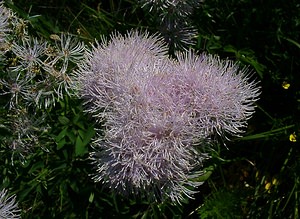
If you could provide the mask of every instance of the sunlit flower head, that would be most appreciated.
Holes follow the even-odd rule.
[[[259,90],[254,82],[247,83],[249,78],[245,69],[239,70],[237,65],[229,61],[221,61],[216,57],[203,55],[199,57],[192,52],[179,53],[176,60],[168,58],[167,49],[161,38],[133,31],[124,36],[115,33],[109,42],[105,41],[95,46],[86,56],[86,63],[79,66],[79,70],[73,75],[76,81],[74,85],[80,97],[85,101],[86,111],[92,114],[96,120],[101,122],[104,130],[94,142],[91,157],[96,167],[95,181],[101,181],[111,188],[124,194],[147,194],[150,198],[158,199],[167,197],[174,201],[180,201],[185,197],[191,197],[195,189],[200,183],[193,179],[199,177],[202,173],[201,169],[202,161],[208,157],[202,150],[210,141],[211,136],[215,134],[222,135],[226,133],[237,135],[244,131],[247,121],[254,112],[254,101],[258,98]]]
[[[112,35],[112,40],[108,42],[104,38],[100,44],[97,44],[93,49],[93,50],[87,53],[86,61],[87,62],[79,65],[79,70],[74,78],[77,82],[77,86],[75,88],[79,90],[80,96],[88,102],[89,102],[89,107],[87,110],[93,113],[100,112],[104,107],[104,109],[113,107],[120,98],[121,102],[122,95],[135,91],[137,84],[146,83],[147,75],[152,74],[149,70],[158,71],[166,60],[167,49],[159,36],[149,36],[148,33],[144,34],[132,31],[125,37],[117,33]]]
[[[226,60],[221,60],[216,56],[202,54],[201,56],[196,55],[191,51],[178,55],[178,61],[174,69],[180,77],[180,81],[176,82],[177,86],[181,86],[182,97],[189,101],[191,113],[193,114],[193,123],[202,136],[208,136],[215,133],[222,135],[226,134],[233,135],[238,135],[244,132],[249,118],[253,115],[255,107],[255,101],[257,101],[260,93],[260,88],[255,81],[250,82],[252,76],[246,68],[240,68],[237,64],[232,61]]]
[[[97,168],[97,172],[94,179],[105,183],[110,187],[124,194],[146,194],[152,198],[163,198],[168,197],[176,201],[180,200],[185,196],[191,196],[194,192],[185,186],[197,187],[200,183],[190,181],[189,179],[202,174],[199,168],[204,157],[190,146],[192,139],[187,136],[189,127],[182,132],[179,127],[186,124],[184,112],[175,112],[171,101],[167,104],[170,95],[162,96],[164,91],[163,82],[164,74],[168,75],[169,68],[171,64],[166,52],[167,48],[159,37],[132,31],[124,37],[118,34],[114,34],[110,42],[103,41],[89,53],[87,62],[77,73],[80,95],[87,103],[87,111],[93,114],[96,119],[105,121],[105,136],[103,140],[99,139],[94,142],[95,152],[90,154]]]
[[[9,196],[7,195],[7,191],[8,190],[4,189],[0,192],[0,218],[7,219],[15,219],[20,218],[20,211],[16,202],[16,196]]]

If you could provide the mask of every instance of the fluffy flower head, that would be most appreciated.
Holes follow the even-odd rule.
[[[167,56],[167,49],[161,38],[138,32],[133,30],[124,37],[118,34],[114,34],[109,42],[105,41],[95,46],[86,56],[86,63],[75,73],[76,87],[80,96],[85,100],[87,112],[91,113],[97,120],[103,122],[104,132],[93,144],[94,150],[91,155],[98,173],[93,177],[97,181],[102,181],[110,187],[125,194],[146,194],[151,197],[158,198],[168,197],[174,201],[179,201],[185,196],[189,197],[195,192],[187,187],[196,187],[202,183],[193,180],[202,174],[201,168],[202,162],[208,156],[199,150],[204,146],[203,142],[208,142],[211,135],[217,134],[222,135],[226,133],[237,135],[242,132],[247,120],[254,112],[253,104],[259,94],[259,90],[254,82],[248,83],[248,79],[245,69],[239,70],[238,66],[229,61],[221,61],[216,57],[206,55],[198,56],[191,51],[179,55],[175,61]]]
[[[255,81],[249,82],[251,76],[246,68],[241,69],[236,63],[228,60],[221,60],[215,56],[203,54],[200,56],[195,55],[191,50],[182,54],[178,54],[178,60],[174,67],[175,75],[179,75],[180,79],[176,81],[176,86],[180,87],[181,98],[185,99],[189,104],[188,108],[190,108],[193,119],[192,123],[196,127],[199,132],[200,136],[208,136],[216,133],[220,135],[228,134],[233,135],[238,135],[244,132],[247,125],[247,120],[251,117],[254,112],[255,106],[254,104],[260,93],[260,89]]]

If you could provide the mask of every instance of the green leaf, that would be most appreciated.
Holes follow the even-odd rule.
[[[65,143],[66,145],[66,141],[67,140],[63,139],[57,143],[57,150],[59,150],[64,147]]]
[[[44,166],[44,162],[43,161],[39,161],[39,162],[34,163],[31,168],[28,172],[28,174],[32,174],[34,172],[43,168]]]
[[[75,149],[75,153],[76,157],[78,156],[82,156],[88,152],[86,145],[85,146],[81,138],[79,137],[81,136],[77,136],[76,140]]]
[[[292,39],[285,37],[281,37],[291,43],[300,49],[300,43],[299,43],[296,41]]]
[[[55,141],[58,142],[62,140],[66,135],[67,133],[68,127],[66,127],[55,137]]]
[[[83,134],[81,135],[83,142],[83,143],[85,146],[88,145],[95,134],[95,131],[93,127],[91,126],[85,131],[87,132],[81,132],[83,131],[79,130],[79,134]]]
[[[89,203],[92,203],[94,199],[94,193],[92,192],[89,197]]]
[[[75,145],[76,139],[76,135],[73,133],[77,131],[73,129],[73,130],[70,131],[66,133],[66,134],[73,145],[74,143]]]
[[[70,120],[68,118],[64,116],[60,116],[59,115],[58,120],[62,125],[66,125],[69,124]]]

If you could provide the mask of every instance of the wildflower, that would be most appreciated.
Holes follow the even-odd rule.
[[[15,195],[11,196],[7,196],[7,191],[6,189],[2,189],[0,193],[0,218],[11,219],[15,219],[20,218],[20,211],[16,202],[16,197]]]
[[[9,20],[10,13],[9,8],[8,10],[5,6],[4,8],[2,1],[0,4],[0,16],[1,14],[0,19],[0,42],[2,42],[4,37],[3,35],[4,33],[9,31],[8,24],[9,26],[8,18]]]
[[[28,39],[28,21],[26,21],[17,17],[15,13],[8,8],[7,8],[3,5],[3,1],[1,1],[0,4],[0,43],[3,44],[3,41],[9,41],[14,40],[17,38],[23,40]],[[3,47],[3,45],[0,46]],[[8,38],[10,39],[5,39]]]
[[[67,69],[61,69],[59,70],[57,69],[53,66],[46,66],[45,69],[50,76],[45,82],[48,81],[48,86],[50,85],[51,87],[49,91],[54,91],[51,93],[55,94],[58,99],[63,99],[63,95],[66,94],[70,95],[72,81],[70,76],[66,70]]]
[[[41,148],[46,151],[48,151],[46,145],[41,145],[40,143],[41,137],[44,140],[49,138],[45,135],[48,131],[50,127],[45,122],[45,113],[41,112],[42,113],[33,112],[28,108],[23,107],[19,106],[18,109],[13,109],[8,112],[4,114],[6,121],[2,125],[7,131],[2,137],[2,143],[6,146],[7,150],[12,152],[11,160],[12,166],[14,163],[14,158],[17,157],[19,161],[24,162],[26,161],[25,157],[37,147]]]
[[[291,134],[290,133],[289,140],[292,142],[296,142],[297,141],[297,137],[295,133],[295,132]]]
[[[9,105],[9,109],[13,109],[18,107],[23,101],[23,100],[28,98],[31,96],[31,92],[32,88],[31,81],[32,78],[28,77],[29,78],[24,78],[21,73],[9,72],[8,78],[7,80],[1,79],[0,80],[0,84],[2,88],[3,92],[0,95],[10,95]]]
[[[69,65],[70,62],[74,64],[74,63],[78,64],[84,57],[85,46],[84,43],[80,42],[74,37],[70,35],[66,34],[61,34],[61,36],[56,35],[52,35],[51,38],[55,40],[55,45],[49,46],[47,47],[46,52],[47,57],[43,63],[43,68],[47,73],[48,77],[45,79],[48,83],[48,87],[51,87],[52,93],[56,95],[59,99],[63,99],[63,93],[70,94],[70,90],[71,78],[68,74],[69,69],[75,67]]]
[[[169,11],[176,15],[180,17],[184,17],[188,15],[190,15],[193,10],[194,7],[198,6],[199,3],[203,1],[197,0],[142,0],[141,2],[143,3],[143,7],[150,7],[149,9],[150,11],[154,10],[159,11]]]
[[[195,44],[195,39],[197,35],[197,31],[196,30],[192,25],[185,21],[169,18],[165,18],[162,22],[159,28],[159,31],[164,38],[166,42],[169,46],[169,50],[171,51],[184,50]]]
[[[64,72],[66,71],[69,62],[76,63],[81,60],[83,59],[83,55],[85,47],[84,43],[83,42],[79,42],[76,38],[68,34],[66,34],[62,33],[60,37],[56,35],[55,34],[56,38],[51,37],[55,40],[55,47],[56,56],[48,65],[49,67],[49,65],[53,67],[58,61],[62,59],[62,62],[61,71]]]
[[[170,110],[170,114],[163,108],[167,108],[164,98],[159,96],[162,92],[162,81],[159,76],[163,77],[164,71],[168,71],[168,66],[171,62],[167,58],[166,48],[159,37],[130,31],[127,36],[113,35],[111,42],[105,42],[92,50],[87,56],[87,63],[79,69],[76,75],[78,81],[80,96],[86,101],[87,111],[93,114],[99,120],[105,120],[105,138],[96,140],[94,144],[95,151],[90,155],[97,167],[97,173],[94,177],[95,181],[101,181],[120,192],[126,194],[148,194],[151,198],[170,197],[173,201],[182,199],[182,192],[191,197],[193,191],[186,188],[187,184],[196,186],[202,183],[192,182],[188,179],[203,174],[196,169],[201,163],[203,156],[195,156],[199,153],[189,146],[189,140],[182,140],[179,131],[179,123],[184,123],[184,116],[180,117]]]
[[[12,149],[20,149],[24,151],[26,151],[31,148],[29,147],[32,146],[37,145],[38,139],[38,133],[42,133],[48,129],[48,127],[44,127],[43,128],[42,123],[44,119],[44,115],[41,115],[38,117],[29,112],[27,108],[20,108],[22,109],[14,110],[11,114],[11,130],[13,135],[16,136],[15,139],[19,139],[21,141],[26,141],[26,144],[24,144],[24,147],[12,147]]]
[[[288,88],[289,90],[290,84],[288,82],[284,81],[282,84],[282,87],[287,90]]]
[[[13,43],[12,50],[18,60],[19,60],[20,64],[12,68],[18,71],[23,70],[27,70],[27,73],[34,76],[35,72],[39,72],[38,68],[39,69],[42,65],[43,64],[42,60],[42,56],[44,55],[46,47],[46,43],[44,42],[40,42],[35,38],[29,38],[29,40],[24,40],[23,38],[21,45],[18,44],[20,43],[15,42]]]
[[[23,41],[29,41],[31,37],[29,36],[28,31],[28,21],[21,18],[20,18],[14,14],[12,14],[11,18],[10,16],[10,21],[12,28],[12,36],[15,40],[16,39]]]
[[[141,2],[144,8],[148,8],[150,12],[154,17],[159,27],[158,30],[162,35],[166,41],[169,45],[169,49],[171,53],[178,50],[184,50],[195,44],[194,38],[197,34],[196,30],[191,23],[189,17],[192,13],[194,9],[198,6],[201,1],[197,0],[153,0],[147,1],[142,0]]]
[[[254,102],[258,100],[260,89],[255,81],[250,82],[250,75],[246,68],[240,69],[236,63],[228,60],[221,60],[215,56],[202,54],[200,57],[196,55],[191,51],[183,53],[177,55],[178,61],[174,69],[177,75],[180,75],[180,79],[175,82],[176,86],[184,88],[180,90],[182,97],[188,102],[190,110],[193,115],[193,121],[191,121],[199,132],[199,136],[208,136],[216,132],[221,136],[226,133],[238,136],[245,131],[247,124],[247,120],[251,118],[255,108]]]
[[[229,61],[221,61],[216,57],[204,55],[199,57],[191,51],[178,55],[176,60],[169,59],[167,55],[167,48],[161,38],[131,30],[125,37],[114,33],[110,42],[104,40],[86,54],[86,64],[81,64],[74,75],[75,82],[74,86],[81,98],[85,100],[86,110],[104,125],[104,134],[94,141],[91,157],[96,167],[95,181],[101,181],[113,189],[125,194],[145,194],[149,197],[157,199],[168,197],[173,201],[180,201],[185,197],[190,197],[195,193],[193,189],[202,183],[194,180],[203,174],[201,170],[203,160],[209,157],[200,150],[210,143],[210,136],[216,133],[223,136],[225,132],[236,136],[243,132],[247,121],[254,112],[253,102],[258,99],[259,91],[255,82],[247,82],[249,78],[246,69],[239,70],[237,65]]]
[[[10,32],[9,23],[9,18],[11,13],[10,10],[4,7],[2,1],[0,4],[0,54],[3,55],[6,51],[7,50],[6,39],[7,33]]]
[[[32,85],[30,91],[29,95],[24,98],[26,102],[27,105],[33,105],[40,109],[44,108],[45,109],[55,105],[56,100],[57,96],[55,90],[55,88],[57,85],[53,79],[49,75],[45,75],[47,76],[38,81],[35,81],[34,85]]]
[[[159,71],[160,66],[162,65],[167,56],[167,48],[158,36],[149,36],[147,33],[143,35],[137,32],[130,32],[125,38],[119,34],[115,34],[111,37],[114,39],[108,42],[104,39],[101,45],[97,44],[97,47],[94,47],[92,51],[86,54],[86,63],[79,64],[79,69],[73,77],[77,84],[75,87],[79,92],[81,97],[89,104],[88,111],[92,113],[96,113],[104,109],[113,107],[115,97],[118,98],[126,91],[124,89],[129,90],[126,92],[135,92],[135,83],[140,83],[147,78],[146,74],[150,74],[148,69],[158,67],[153,71]],[[103,112],[100,116],[104,117],[107,112]],[[125,85],[131,86],[128,89]]]

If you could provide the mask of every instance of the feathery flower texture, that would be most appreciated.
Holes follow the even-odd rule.
[[[0,56],[5,52],[6,48],[5,44],[5,40],[6,36],[9,31],[8,24],[9,26],[9,22],[8,21],[11,13],[9,9],[6,9],[3,5],[2,1],[0,1]]]
[[[103,123],[105,128],[104,135],[100,137],[93,143],[94,151],[91,156],[97,168],[94,180],[103,182],[111,188],[124,194],[145,194],[152,198],[159,199],[168,197],[173,201],[179,201],[186,197],[190,197],[195,193],[194,188],[202,184],[194,179],[203,174],[201,170],[202,162],[208,155],[200,151],[213,134],[226,135],[238,135],[243,132],[249,118],[254,112],[254,103],[257,99],[260,92],[254,81],[249,83],[246,69],[240,70],[238,66],[230,61],[222,61],[216,57],[208,55],[197,56],[191,51],[179,54],[176,61],[167,57],[167,48],[160,37],[136,31],[131,31],[125,37],[115,33],[109,42],[104,40],[87,53],[85,64],[79,66],[79,70],[75,73],[76,85],[80,96],[85,100],[86,111],[92,114],[98,121]]]
[[[197,30],[193,26],[192,22],[189,18],[192,13],[193,13],[194,9],[198,7],[203,0],[140,0],[139,2],[141,3],[143,8],[148,9],[149,11],[157,22],[155,26],[159,27],[158,30],[168,44],[170,52],[181,50],[185,50],[191,46],[195,44],[195,38],[197,34]]]
[[[19,156],[23,160],[25,154],[35,147],[40,145],[39,138],[46,133],[49,128],[45,119],[47,113],[43,109],[51,109],[56,103],[65,98],[66,95],[70,96],[72,91],[70,88],[71,80],[69,73],[72,72],[77,65],[84,57],[85,44],[79,41],[76,36],[68,33],[61,33],[61,35],[51,35],[52,41],[47,41],[42,38],[36,38],[29,35],[28,30],[27,22],[19,18],[8,8],[4,7],[4,2],[0,0],[0,60],[2,64],[0,75],[0,95],[1,101],[4,105],[0,118],[4,120],[1,125],[11,134],[5,134],[2,142],[11,149],[18,152]]]
[[[16,196],[7,196],[7,190],[3,189],[0,193],[0,218],[3,219],[15,219],[20,218],[20,211],[16,202],[15,197]]]
[[[2,1],[0,3],[0,16],[1,14],[0,21],[0,33],[3,34],[4,32],[8,32],[9,31],[7,27],[8,25],[8,21],[10,13],[10,11],[4,7]]]

